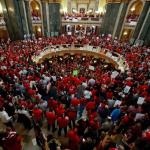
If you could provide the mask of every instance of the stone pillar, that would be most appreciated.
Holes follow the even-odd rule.
[[[111,3],[107,3],[106,6],[106,13],[104,17],[104,19],[102,24],[102,28],[100,32],[102,34],[113,34],[113,32],[117,18],[120,6],[120,3],[116,3],[110,2]]]
[[[28,24],[27,19],[26,13],[25,4],[23,0],[3,0],[1,1],[4,14],[4,18],[6,22],[7,29],[10,37],[13,40],[22,39],[24,38],[24,34],[28,34],[29,32]]]
[[[24,0],[25,7],[27,20],[28,23],[29,33],[30,34],[32,35],[33,33],[32,22],[31,13],[30,9],[29,0]]]
[[[23,14],[22,13],[21,8],[22,10],[22,7],[19,2],[20,1],[12,0],[1,0],[1,2],[3,10],[4,17],[6,24],[7,29],[9,34],[10,39],[13,40],[19,40],[24,38],[24,34],[27,32],[27,28],[23,26],[27,26],[26,25],[24,18],[21,18]]]
[[[129,2],[128,4],[128,2],[125,2],[121,3],[120,7],[119,11],[120,10],[117,18],[113,33],[113,37],[115,37],[119,38],[120,33],[124,22],[127,10]]]
[[[56,35],[58,35],[60,33],[61,27],[61,22],[60,7],[60,2],[62,1],[58,0],[49,0],[49,5],[48,3],[49,9],[49,19],[50,25],[49,23],[50,27],[50,32],[51,36]]]
[[[150,29],[150,1],[146,1],[144,5],[143,9],[139,18],[137,25],[133,34],[133,39],[142,40],[144,40],[145,35],[146,36],[148,29],[149,27]]]
[[[25,7],[25,4],[23,0],[18,0],[18,6],[20,14],[20,18],[23,25],[23,30],[24,34],[29,34],[28,22],[27,19]]]
[[[150,24],[149,27],[143,40],[144,44],[144,45],[149,46],[150,46]]]
[[[148,8],[147,14],[145,18],[142,26],[137,39],[144,42],[145,45],[150,46],[150,3],[148,4],[149,6],[149,10]]]
[[[42,12],[43,16],[43,24],[44,36],[48,36],[48,23],[47,16],[46,3],[47,3],[46,0],[42,0],[41,2],[42,6],[42,10],[43,14]]]

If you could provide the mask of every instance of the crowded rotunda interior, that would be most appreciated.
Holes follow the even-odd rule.
[[[0,150],[150,150],[150,0],[0,0]]]

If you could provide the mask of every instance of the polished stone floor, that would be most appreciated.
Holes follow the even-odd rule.
[[[25,130],[22,124],[16,123],[14,123],[14,126],[18,134],[22,136],[22,144],[23,150],[41,150],[34,141],[36,141],[35,138],[34,130],[32,129],[29,131]],[[56,139],[65,147],[67,147],[68,143],[68,138],[63,136],[63,132],[62,131],[62,136],[58,137],[57,134],[57,129],[54,134],[53,134]],[[43,123],[42,130],[46,137],[49,134],[51,134],[51,132],[47,130],[47,123],[45,120]],[[1,131],[4,130],[5,130],[5,126],[0,123],[0,127]],[[0,149],[1,150],[1,147]]]

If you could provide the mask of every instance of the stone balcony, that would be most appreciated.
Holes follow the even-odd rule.
[[[94,25],[99,26],[102,24],[103,17],[73,17],[75,18],[71,17],[66,17],[68,18],[62,17],[62,24],[64,25],[73,24],[71,25],[80,24],[88,24],[86,25],[90,24]]]

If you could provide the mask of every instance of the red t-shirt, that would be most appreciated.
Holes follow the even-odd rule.
[[[58,126],[61,128],[63,128],[67,127],[68,123],[69,123],[69,119],[68,119],[65,117],[58,117],[57,122],[58,122]]]
[[[70,120],[75,120],[77,116],[77,111],[72,110],[68,110],[67,114]]]
[[[49,125],[50,125],[54,124],[56,119],[56,115],[52,112],[46,112],[46,117]]]
[[[42,116],[42,110],[37,108],[35,109],[34,109],[32,113],[33,113],[33,116],[37,122],[38,121],[41,120]]]

